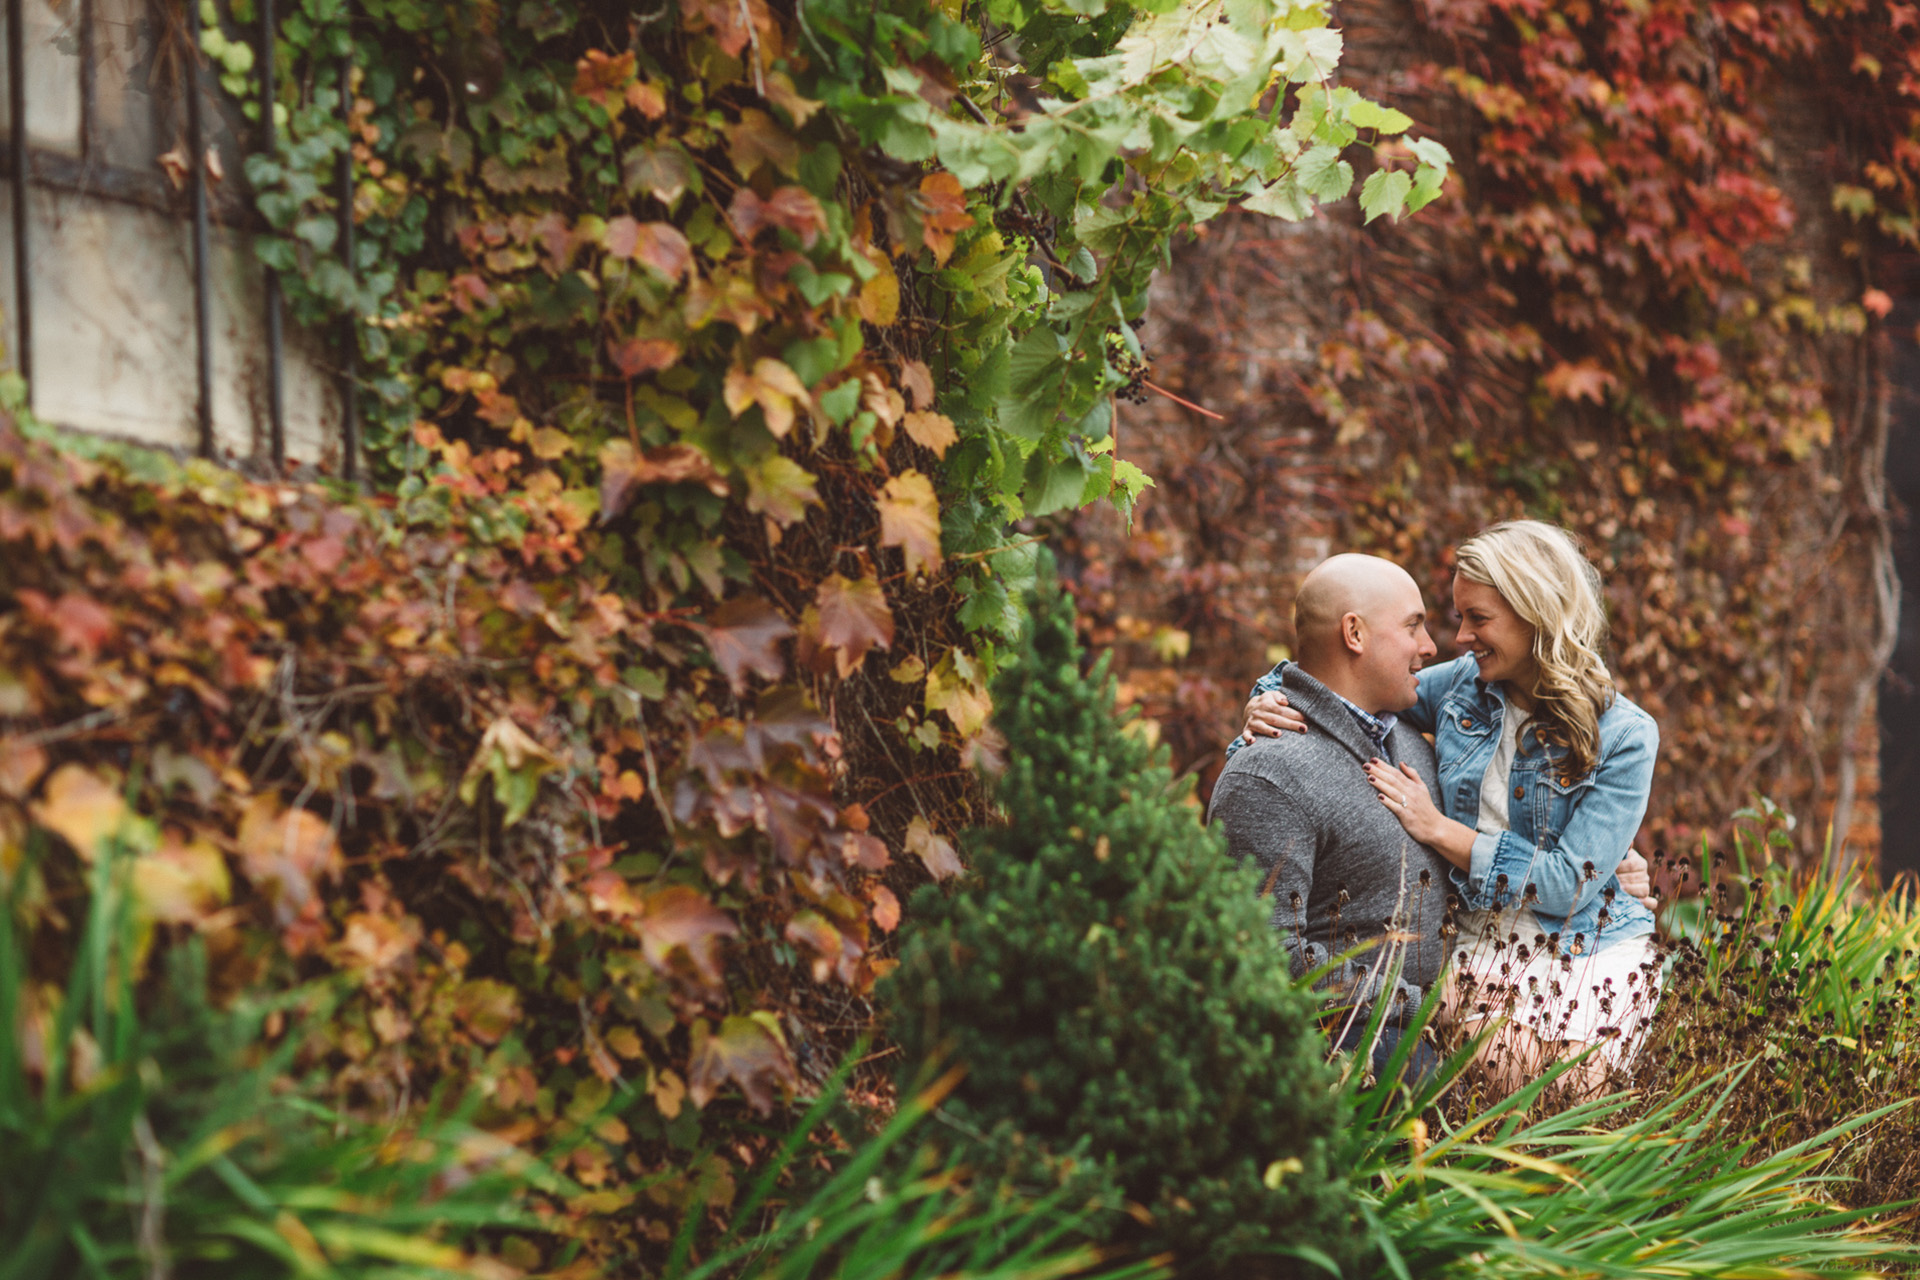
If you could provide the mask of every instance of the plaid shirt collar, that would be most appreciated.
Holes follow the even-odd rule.
[[[1387,738],[1397,723],[1397,715],[1389,711],[1377,716],[1364,710],[1337,693],[1336,697],[1358,722],[1363,732],[1384,756],[1388,756]]]

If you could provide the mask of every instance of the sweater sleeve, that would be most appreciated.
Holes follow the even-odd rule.
[[[1325,964],[1333,955],[1333,938],[1315,938],[1307,914],[1321,847],[1316,825],[1284,787],[1251,774],[1231,770],[1219,778],[1208,817],[1223,828],[1230,857],[1252,864],[1261,873],[1261,891],[1270,901],[1270,919],[1289,951],[1291,972],[1297,977]],[[1389,1021],[1402,1021],[1420,1006],[1423,990],[1386,968],[1383,950],[1377,949],[1343,963],[1324,985],[1344,999],[1371,1002],[1392,981],[1394,1005]]]

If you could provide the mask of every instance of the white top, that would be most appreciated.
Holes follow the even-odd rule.
[[[1503,728],[1492,761],[1483,777],[1480,794],[1477,832],[1494,837],[1509,829],[1508,783],[1518,748],[1519,737],[1530,720],[1530,713],[1518,709],[1496,688],[1503,705]]]

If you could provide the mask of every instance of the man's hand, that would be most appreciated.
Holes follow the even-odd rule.
[[[1631,850],[1616,868],[1615,874],[1624,892],[1642,902],[1648,909],[1657,913],[1661,902],[1652,895],[1649,864],[1637,850]]]
[[[1284,731],[1303,733],[1307,732],[1307,723],[1303,715],[1290,705],[1285,695],[1277,691],[1268,691],[1249,701],[1245,710],[1246,721],[1241,737],[1244,742],[1251,743],[1256,736],[1278,736]]]

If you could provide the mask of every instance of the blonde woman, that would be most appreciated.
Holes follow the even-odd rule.
[[[1653,719],[1616,690],[1600,654],[1606,627],[1599,576],[1570,533],[1539,521],[1512,521],[1486,530],[1458,548],[1453,593],[1463,657],[1420,671],[1418,702],[1401,717],[1435,739],[1442,806],[1436,808],[1418,777],[1377,760],[1368,765],[1369,781],[1410,835],[1448,860],[1461,910],[1456,917],[1454,1010],[1461,1019],[1508,1016],[1491,1059],[1507,1082],[1518,1083],[1552,1057],[1602,1044],[1584,1074],[1596,1084],[1608,1065],[1624,1065],[1636,1050],[1657,998],[1653,916],[1615,879],[1647,808],[1660,735]],[[1304,728],[1277,688],[1277,671],[1262,678],[1247,709],[1247,735]]]

